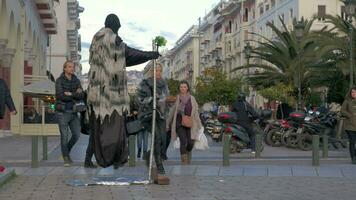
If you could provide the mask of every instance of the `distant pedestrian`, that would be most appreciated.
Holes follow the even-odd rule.
[[[56,81],[56,92],[55,90],[56,97],[56,108],[58,116],[58,123],[60,132],[61,144],[61,149],[65,167],[69,167],[73,161],[71,160],[70,156],[70,152],[73,147],[79,138],[81,129],[80,121],[78,116],[78,112],[74,108],[75,103],[79,101],[84,99],[84,93],[80,81],[74,74],[74,63],[69,60],[64,63],[63,68],[63,72],[60,76]],[[69,139],[70,131],[72,136]]]
[[[171,130],[171,136],[173,140],[176,140],[178,135],[180,142],[181,161],[183,165],[190,164],[191,160],[190,156],[192,150],[194,146],[194,142],[199,134],[199,130],[200,130],[202,126],[199,115],[198,109],[198,105],[195,99],[191,94],[189,84],[187,81],[181,81],[179,85],[179,90],[180,92],[174,105],[169,115],[167,124],[172,126],[167,126],[167,130]]]
[[[344,101],[342,105],[341,111],[342,115],[346,118],[344,120],[345,130],[348,136],[350,144],[349,147],[350,154],[352,162],[352,164],[356,164],[356,150],[355,146],[356,140],[356,87],[352,87],[350,91],[348,92]]]
[[[0,78],[0,119],[4,119],[3,118],[5,114],[5,105],[9,110],[11,115],[16,115],[17,113],[14,103],[7,85],[6,84],[4,80]]]

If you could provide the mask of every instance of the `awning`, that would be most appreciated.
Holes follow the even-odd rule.
[[[50,80],[43,80],[41,81],[35,82],[31,84],[27,85],[23,87],[23,94],[24,94],[35,97],[41,97],[53,95],[55,94],[55,83]]]

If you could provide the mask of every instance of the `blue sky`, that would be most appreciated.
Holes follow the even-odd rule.
[[[98,1],[94,0],[79,0],[80,6],[84,7],[85,11],[80,14],[81,26],[80,32],[82,41],[82,56],[83,74],[89,70],[88,58],[89,56],[88,49],[93,36],[104,24],[105,19],[108,14],[113,13],[118,15],[122,25],[118,33],[128,45],[143,50],[152,50],[151,40],[158,35],[164,36],[168,40],[167,48],[172,48],[177,39],[183,35],[191,25],[198,24],[198,18],[203,16],[220,0],[102,0]],[[144,64],[128,68],[129,71],[135,69],[139,70],[143,69]]]

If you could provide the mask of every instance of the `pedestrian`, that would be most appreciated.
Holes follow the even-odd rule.
[[[153,173],[155,181],[159,184],[169,184],[169,179],[166,175],[162,159],[165,154],[166,148],[166,114],[167,112],[166,97],[169,96],[169,92],[167,83],[161,76],[162,72],[162,68],[161,64],[157,64],[156,73],[156,97],[157,101],[156,114],[155,128],[154,147],[154,152],[153,152],[156,165],[157,168],[153,168]],[[139,118],[141,122],[145,129],[151,131],[152,127],[153,103],[153,93],[154,89],[153,87],[154,81],[153,79],[154,71],[152,66],[149,71],[149,77],[141,81],[138,88],[138,98],[140,106],[139,109]],[[149,155],[150,152],[148,150],[146,157],[147,165],[150,158]],[[155,177],[156,172],[157,172],[157,176]]]
[[[128,159],[128,152],[126,131],[125,124],[125,116],[130,110],[130,103],[127,86],[127,82],[126,67],[140,64],[152,59],[159,58],[159,53],[151,51],[147,52],[128,47],[118,35],[118,31],[121,26],[119,18],[114,14],[109,14],[106,18],[105,23],[105,27],[101,28],[94,36],[90,48],[90,56],[89,60],[90,66],[89,75],[88,98],[90,130],[94,135],[95,156],[98,164],[103,167],[107,167],[114,165],[115,169],[125,164]]]
[[[255,119],[259,117],[258,113],[255,110],[246,100],[246,98],[245,94],[241,92],[238,96],[236,101],[232,104],[232,112],[235,112],[237,117],[237,124],[243,127],[247,132],[249,136],[251,142],[250,143],[251,151],[254,155],[255,151],[255,133],[253,129],[252,124],[253,119]]]
[[[75,68],[73,61],[67,60],[63,65],[63,72],[60,76],[56,81],[55,86],[56,103],[56,107],[58,118],[58,122],[60,133],[61,148],[64,164],[65,167],[69,167],[73,162],[70,156],[70,152],[75,144],[79,139],[81,127],[80,122],[78,115],[78,111],[75,107],[75,104],[83,100],[84,96],[83,90],[79,79],[75,76],[74,72]]]
[[[141,153],[142,153],[144,160],[146,157],[148,145],[148,130],[143,129],[138,133],[137,134],[137,150],[138,148],[137,158],[141,158]],[[134,110],[132,113],[132,120],[137,120],[138,118],[138,110]]]
[[[349,139],[349,149],[352,162],[352,164],[356,164],[356,150],[355,146],[356,140],[356,86],[353,86],[347,94],[345,99],[342,105],[341,112],[344,117],[345,117],[344,122],[344,127]]]
[[[197,138],[200,130],[202,126],[199,115],[198,109],[198,105],[194,97],[195,96],[191,96],[189,83],[186,81],[181,81],[179,84],[179,93],[177,97],[176,101],[169,115],[168,120],[169,124],[171,124],[171,127],[167,127],[167,130],[171,130],[171,134],[172,140],[176,140],[178,135],[180,143],[180,147],[181,161],[183,165],[190,164],[191,160],[191,152],[194,146],[194,142]]]
[[[94,154],[94,148],[95,150],[94,143],[94,135],[90,130],[86,115],[88,111],[86,110],[80,113],[81,130],[81,134],[82,133],[89,136],[89,139],[86,151],[86,154],[84,162],[84,168],[97,168],[97,166],[92,162],[92,158]],[[87,105],[87,92],[84,92],[84,100]]]
[[[9,90],[4,80],[0,78],[0,119],[3,119],[5,114],[5,107],[7,107],[10,112],[11,115],[16,115],[17,113],[14,103]]]

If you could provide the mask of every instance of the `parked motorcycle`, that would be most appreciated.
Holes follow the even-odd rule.
[[[230,147],[230,153],[239,153],[244,149],[251,148],[251,141],[249,136],[246,130],[241,126],[236,123],[237,122],[237,118],[236,113],[232,112],[223,112],[225,113],[221,113],[218,117],[218,119],[223,125],[223,129],[222,133],[225,134],[231,134]],[[263,134],[263,130],[260,127],[258,123],[254,122],[252,125],[254,130],[256,131],[256,134]],[[262,143],[261,150],[262,152],[263,150],[263,145]]]

